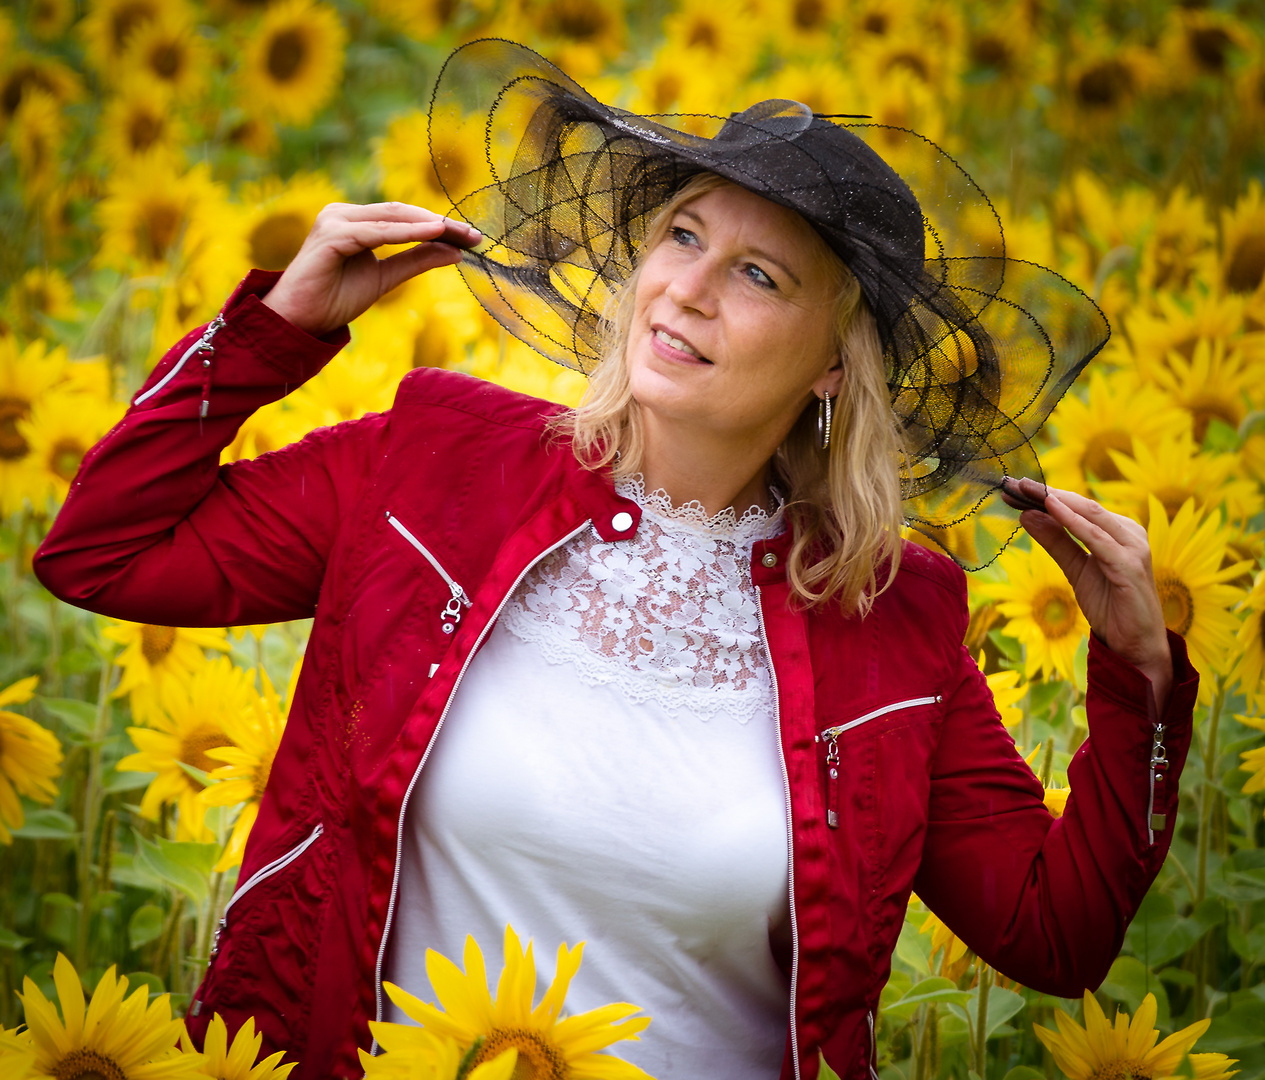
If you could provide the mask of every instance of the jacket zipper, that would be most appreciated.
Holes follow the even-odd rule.
[[[284,869],[303,855],[323,835],[323,823],[318,823],[307,837],[288,851],[259,869],[237,888],[225,907],[216,927],[213,938],[208,959],[208,969],[218,953],[222,934],[227,927],[228,914],[235,903],[260,883]],[[192,1015],[197,1016],[201,1009],[201,1001],[195,1000],[192,1006]]]
[[[879,1080],[879,1075],[876,1069],[877,1058],[876,1035],[876,1025],[874,1012],[872,1009],[867,1012],[867,1018],[870,1041],[869,1073],[871,1080]]]
[[[392,884],[376,966],[375,977],[376,1021],[381,1021],[383,1013],[382,971],[397,899],[400,874],[406,812],[412,793],[431,752],[464,676],[484,640],[517,587],[535,565],[585,530],[592,519],[586,519],[583,523],[557,542],[540,553],[523,568],[480,631],[453,684],[434,730],[402,800],[397,825],[397,845]],[[450,580],[442,569],[416,540],[400,526],[396,525],[397,530],[416,545],[446,579]],[[370,1053],[377,1055],[378,1046],[375,1038]],[[394,526],[396,519],[388,517]]]
[[[795,1080],[800,1080],[801,1074],[797,1025],[797,994],[799,959],[799,940],[795,899],[793,814],[789,774],[782,743],[780,700],[777,676],[772,657],[763,610],[763,595],[757,607],[762,642],[769,665],[775,712],[775,726],[780,764],[783,778],[788,848],[788,893],[792,946],[792,958],[789,1002],[791,1054]]]
[[[1149,797],[1147,815],[1147,825],[1148,843],[1153,845],[1155,841],[1155,831],[1164,831],[1166,827],[1166,813],[1155,813],[1158,793],[1160,806],[1164,805],[1166,771],[1168,767],[1167,753],[1163,738],[1166,728],[1164,724],[1156,722],[1153,731],[1153,744],[1149,767]]]
[[[932,695],[898,701],[871,711],[849,722],[826,729],[816,736],[816,742],[826,742],[827,752],[826,756],[828,787],[826,818],[829,828],[839,828],[839,802],[838,767],[839,759],[837,740],[841,734],[865,723],[896,711],[931,704],[938,704],[943,700],[942,695]]]
[[[387,509],[386,516],[388,523],[424,557],[447,584],[452,595],[440,615],[444,634],[453,634],[462,617],[462,608],[470,608],[471,601],[462,586],[452,578],[436,558],[400,520]]]
[[[214,352],[213,339],[218,331],[225,325],[224,315],[221,311],[206,327],[203,333],[163,377],[153,387],[134,398],[133,405],[139,405],[162,390],[182,369],[185,364],[195,352],[202,352],[206,354],[203,359],[204,375],[199,414],[200,419],[206,417],[209,409],[210,355]]]

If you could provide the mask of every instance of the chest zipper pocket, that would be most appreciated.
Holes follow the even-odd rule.
[[[469,608],[472,602],[463,588],[447,571],[443,566],[418,538],[395,516],[388,510],[385,514],[388,523],[412,546],[423,556],[449,587],[451,596],[440,614],[443,633],[452,634],[461,620],[464,608]]]
[[[931,695],[898,701],[873,710],[853,720],[824,730],[815,737],[815,741],[826,744],[826,758],[828,789],[826,816],[827,825],[833,829],[839,828],[839,754],[837,741],[840,735],[859,726],[897,711],[939,703],[943,700],[942,695]]]
[[[259,869],[237,888],[227,904],[215,929],[208,958],[208,970],[216,958],[220,945],[222,935],[227,926],[227,919],[232,908],[240,899],[257,886],[290,865],[302,856],[323,834],[323,824],[319,822],[302,841],[279,857],[268,863]],[[200,1014],[202,1001],[194,999],[189,1010],[194,1017]]]

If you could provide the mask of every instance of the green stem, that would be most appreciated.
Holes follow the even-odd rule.
[[[219,920],[219,900],[224,874],[218,871],[213,871],[210,881],[210,890],[204,918],[197,938],[195,961],[200,964],[209,963],[210,944],[214,933],[214,929]]]
[[[1206,868],[1210,834],[1214,776],[1218,757],[1217,748],[1219,723],[1225,696],[1223,677],[1218,677],[1209,716],[1208,734],[1204,744],[1204,782],[1201,788],[1197,862],[1196,905],[1206,897]]]
[[[81,835],[78,865],[79,920],[76,955],[78,968],[82,972],[88,964],[92,899],[95,892],[92,870],[92,855],[95,843],[101,795],[102,750],[110,717],[109,702],[109,689],[114,667],[111,662],[102,666],[98,692],[97,708],[90,743],[87,748],[88,765],[82,805]]]
[[[981,962],[979,971],[978,1004],[975,1035],[973,1039],[975,1054],[974,1070],[979,1077],[984,1078],[986,1074],[986,1050],[988,1003],[992,980],[992,969]]]

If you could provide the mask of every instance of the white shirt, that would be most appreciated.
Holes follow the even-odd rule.
[[[771,685],[749,565],[751,543],[781,526],[758,510],[707,520],[698,506],[678,509],[628,481],[621,490],[644,506],[636,538],[608,544],[588,530],[538,565],[521,584],[467,672],[407,810],[399,896],[385,977],[425,1000],[436,1000],[423,966],[428,946],[460,963],[467,933],[482,945],[494,994],[506,922],[535,943],[539,994],[553,977],[557,945],[586,941],[583,964],[567,996],[571,1014],[616,1001],[634,1002],[654,1019],[639,1042],[618,1042],[611,1050],[662,1080],[721,1075],[738,1080],[773,1080],[780,1070],[788,1015],[788,987],[769,950],[769,931],[788,920],[787,815]],[[385,1020],[408,1021],[389,1005]]]

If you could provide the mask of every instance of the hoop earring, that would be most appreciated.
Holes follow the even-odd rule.
[[[827,450],[830,444],[832,423],[832,408],[830,395],[827,391],[819,402],[817,421],[817,444],[820,450]]]

